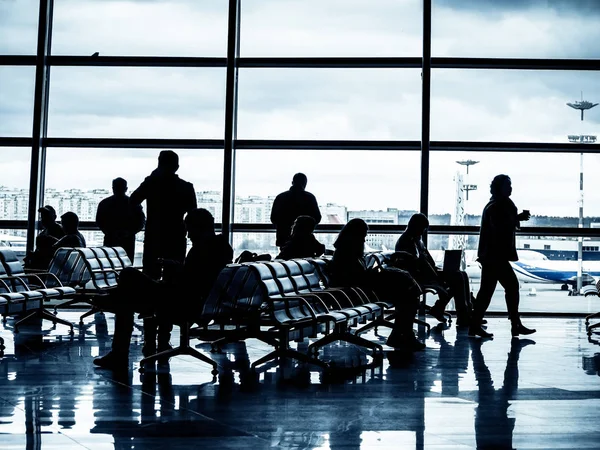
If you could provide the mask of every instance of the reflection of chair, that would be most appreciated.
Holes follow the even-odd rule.
[[[596,318],[600,318],[600,312],[596,312],[585,317],[585,318],[586,329],[589,336],[595,328],[600,328],[600,322],[590,325],[590,319]],[[596,295],[600,296],[600,280],[596,285],[597,294]]]

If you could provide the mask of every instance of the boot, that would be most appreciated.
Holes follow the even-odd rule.
[[[493,338],[493,334],[488,332],[484,330],[483,329],[480,324],[473,323],[469,328],[468,335],[471,336],[475,337],[480,336],[478,337],[489,339]]]
[[[444,307],[437,303],[436,303],[429,309],[428,313],[435,318],[440,322],[444,323],[446,322],[446,318],[444,315]]]
[[[522,324],[520,320],[517,320],[512,322],[511,327],[511,336],[516,337],[520,335],[528,335],[532,334],[536,332],[536,329],[531,329],[526,327]]]
[[[112,351],[105,355],[105,356],[94,359],[93,362],[98,367],[115,371],[122,370],[127,370],[129,366],[128,354],[124,353],[119,353]]]

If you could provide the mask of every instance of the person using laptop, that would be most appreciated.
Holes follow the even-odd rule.
[[[437,267],[422,238],[429,227],[429,220],[423,213],[417,213],[410,218],[406,229],[395,245],[396,252],[393,256],[393,263],[408,271],[419,284],[437,287],[438,299],[428,312],[440,322],[445,322],[444,311],[450,300],[454,297],[457,317],[457,326],[469,326],[471,314],[471,295],[468,275],[460,269],[460,256],[454,265],[445,264],[444,270]]]

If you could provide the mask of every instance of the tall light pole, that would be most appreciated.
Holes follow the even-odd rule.
[[[468,179],[464,180],[462,175],[458,170],[455,177],[456,191],[455,209],[451,219],[452,225],[465,225],[466,211],[466,204],[469,192],[477,189],[477,185],[468,184]],[[449,236],[451,248],[463,250],[461,261],[461,270],[465,270],[466,266],[466,258],[467,236],[465,234]],[[469,166],[477,164],[480,161],[466,160],[456,161],[460,165],[466,166],[466,174],[468,178]]]
[[[583,229],[583,209],[584,201],[583,178],[583,151],[580,155],[580,170],[579,183],[580,187],[579,210],[579,220],[578,227]],[[575,295],[579,295],[581,293],[582,285],[582,275],[583,247],[583,239],[580,235],[578,239],[578,259],[577,282],[577,289]],[[572,103],[567,103],[568,106],[581,111],[581,121],[584,121],[584,112],[598,105],[599,104],[583,100],[583,92],[581,95],[581,101],[577,101]],[[568,135],[569,142],[592,143],[596,141],[596,136],[579,134],[581,135]]]

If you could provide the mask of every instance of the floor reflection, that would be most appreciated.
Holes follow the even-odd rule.
[[[218,361],[221,373],[214,382],[208,366],[191,358],[179,357],[139,374],[137,362],[141,356],[141,342],[134,341],[131,347],[132,358],[129,370],[119,374],[93,368],[92,359],[109,348],[114,322],[110,314],[92,316],[72,339],[62,328],[49,329],[45,324],[27,324],[18,335],[1,325],[0,331],[7,340],[7,355],[0,360],[0,445],[1,449],[82,448],[148,449],[153,448],[281,448],[285,449],[440,448],[519,449],[524,441],[538,448],[598,448],[600,433],[589,419],[600,411],[600,354],[582,331],[579,319],[538,319],[535,339],[511,339],[505,319],[491,319],[490,325],[498,333],[493,341],[483,342],[452,326],[436,325],[429,334],[422,334],[428,349],[410,355],[386,347],[384,360],[374,360],[365,350],[340,342],[322,348],[321,358],[335,362],[335,370],[325,372],[290,360],[252,372],[249,364],[271,350],[256,340],[227,344],[220,354],[210,353],[210,345],[196,342],[196,348]],[[380,341],[386,338],[370,334],[368,338]],[[74,311],[68,320],[79,319]]]

